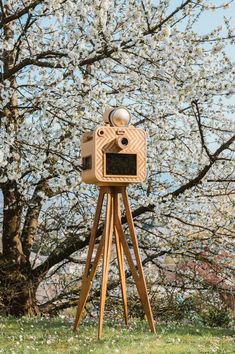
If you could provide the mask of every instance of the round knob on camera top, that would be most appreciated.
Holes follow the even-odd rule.
[[[110,108],[105,111],[103,115],[104,122],[116,127],[128,127],[129,123],[130,125],[131,116],[130,112],[127,109],[127,108],[120,106],[121,107],[114,108]]]

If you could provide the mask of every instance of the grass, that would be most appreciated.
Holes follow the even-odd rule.
[[[26,317],[21,319],[5,318],[0,318],[0,353],[5,353],[18,354],[23,353],[32,354],[37,353],[44,354],[63,353],[68,354],[89,353],[100,354],[104,353],[109,354],[117,353],[138,354],[198,354],[202,353],[235,354],[234,333],[233,329],[211,328],[177,324],[159,325],[157,328],[157,334],[150,333],[145,322],[135,321],[132,322],[129,329],[125,329],[122,324],[105,324],[103,332],[103,339],[97,340],[97,323],[87,323],[80,325],[77,332],[74,334],[71,329],[72,322],[58,318],[53,319],[37,318],[30,318]]]

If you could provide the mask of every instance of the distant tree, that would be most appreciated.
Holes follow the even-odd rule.
[[[0,301],[3,312],[14,315],[35,314],[51,309],[69,306],[77,297],[77,274],[66,276],[66,265],[80,262],[80,255],[89,241],[89,232],[98,190],[94,187],[80,184],[80,134],[102,124],[101,114],[106,106],[126,105],[132,112],[134,125],[148,130],[148,177],[146,183],[130,187],[136,225],[141,234],[140,242],[144,264],[154,263],[161,273],[162,264],[159,259],[168,255],[175,264],[190,260],[213,263],[214,257],[220,254],[231,254],[234,231],[234,147],[234,105],[225,99],[234,94],[234,67],[226,49],[228,44],[234,44],[234,35],[229,18],[224,17],[223,27],[219,24],[210,32],[199,36],[196,27],[202,15],[210,17],[211,11],[224,11],[233,1],[223,2],[198,0],[176,1],[122,0],[118,1],[36,0],[0,0],[1,71],[0,84],[0,149],[1,229],[2,249],[0,256]],[[55,274],[60,274],[61,285],[57,294],[45,304],[37,304],[36,293],[40,284],[55,278]],[[181,267],[180,273],[189,288],[201,283],[211,287],[190,269]],[[230,265],[224,256],[221,261],[223,266],[219,268],[227,289],[230,277]],[[208,257],[202,258],[206,248]]]

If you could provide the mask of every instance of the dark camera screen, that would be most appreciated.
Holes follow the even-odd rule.
[[[106,153],[106,175],[124,175],[133,176],[137,175],[137,158],[136,154],[124,154],[110,153]]]

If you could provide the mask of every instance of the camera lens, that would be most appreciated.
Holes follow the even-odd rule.
[[[129,143],[127,138],[122,138],[121,140],[121,144],[127,146],[128,144]]]

